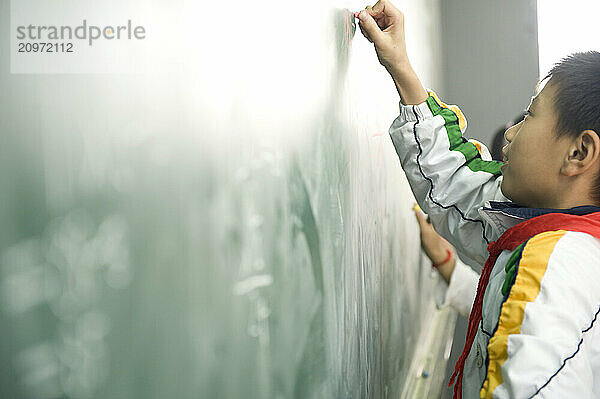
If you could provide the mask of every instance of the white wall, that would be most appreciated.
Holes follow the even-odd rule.
[[[494,132],[501,126],[517,117],[528,104],[538,79],[538,54],[536,0],[443,0],[441,4],[444,70],[443,75],[443,86],[440,95],[448,103],[458,104],[468,119],[467,137],[481,138],[489,147]]]

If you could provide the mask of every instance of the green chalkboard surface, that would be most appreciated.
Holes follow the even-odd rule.
[[[433,309],[432,292],[436,280],[420,252],[418,232],[412,211],[413,199],[386,131],[398,113],[398,97],[391,80],[378,62],[372,47],[356,30],[347,7],[358,10],[366,5],[334,2],[200,4],[184,0],[167,5],[140,1],[138,20],[146,24],[147,65],[137,73],[84,73],[12,74],[8,57],[2,57],[0,80],[0,221],[0,398],[212,398],[398,398],[424,326]],[[412,27],[416,65],[432,62],[436,55],[423,49],[432,35],[427,25]],[[427,19],[433,12],[413,2],[406,4]],[[9,1],[2,1],[2,25],[9,26]],[[423,67],[425,79],[435,80],[434,66]],[[10,41],[6,31],[1,36],[3,45]],[[109,51],[90,56],[110,57]]]

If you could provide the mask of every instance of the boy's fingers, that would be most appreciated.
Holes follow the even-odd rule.
[[[359,15],[360,20],[362,25],[362,29],[364,29],[366,34],[370,37],[372,42],[379,42],[383,38],[383,34],[379,27],[375,21],[371,16],[368,11],[362,10]]]
[[[374,5],[376,6],[367,6],[366,9],[372,17],[376,20],[380,19],[380,18],[384,17],[383,9],[381,6],[381,2],[379,2]]]
[[[380,0],[372,7],[372,11],[371,15],[377,16],[382,15],[393,17],[401,12],[388,0]]]
[[[359,26],[362,34],[370,43],[373,43],[372,39],[371,39],[362,27],[362,26],[359,22]]]
[[[363,26],[361,22],[359,20],[359,25],[358,23],[361,32],[366,39],[371,43],[373,43],[372,39],[370,38],[363,28]]]
[[[402,21],[404,17],[403,13],[387,0],[379,0],[372,8],[370,13],[377,22],[384,25],[382,29],[387,26],[398,21]]]
[[[376,22],[380,29],[382,30],[386,28],[387,27],[386,22],[386,16],[382,13],[376,13],[371,6],[368,6],[364,9],[366,9]]]
[[[415,215],[421,229],[428,225],[427,220],[426,220],[423,212],[419,210],[415,210]]]

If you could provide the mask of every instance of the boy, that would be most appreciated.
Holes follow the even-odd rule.
[[[381,0],[359,13],[359,25],[363,34],[375,47],[379,61],[392,76],[401,98],[400,114],[390,127],[390,135],[415,197],[442,236],[455,246],[460,256],[485,265],[478,280],[459,266],[453,267],[449,291],[455,278],[470,281],[471,292],[477,291],[471,307],[466,343],[452,378],[455,397],[480,398],[581,398],[600,397],[600,322],[596,322],[600,311],[600,175],[600,52],[576,53],[555,66],[528,108],[526,119],[506,131],[507,146],[503,148],[504,162],[482,160],[479,149],[462,137],[466,122],[458,107],[446,105],[422,86],[406,55],[403,14],[387,0]]]

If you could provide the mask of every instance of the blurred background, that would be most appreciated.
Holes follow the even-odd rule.
[[[398,96],[391,79],[378,63],[373,47],[356,29],[351,13],[368,5],[357,1],[259,2],[129,1],[97,4],[91,1],[27,2],[0,0],[0,138],[0,398],[409,398],[416,382],[435,385],[425,397],[446,397],[446,361],[462,348],[466,323],[459,319],[453,341],[454,316],[441,316],[432,299],[438,277],[420,251],[417,225],[411,209],[414,201],[386,131],[398,114]],[[406,15],[408,52],[425,86],[436,91],[446,103],[459,104],[469,121],[468,135],[491,145],[497,131],[516,118],[528,104],[538,80],[558,58],[576,50],[593,49],[594,1],[572,0],[568,7],[554,0],[398,0],[394,2]],[[40,74],[40,58],[20,59],[29,70],[14,68],[14,22],[25,15],[46,24],[86,20],[99,25],[131,19],[147,28],[144,42],[96,43],[86,56],[85,68],[66,57],[52,60],[53,67]],[[423,369],[426,356],[444,367]]]

